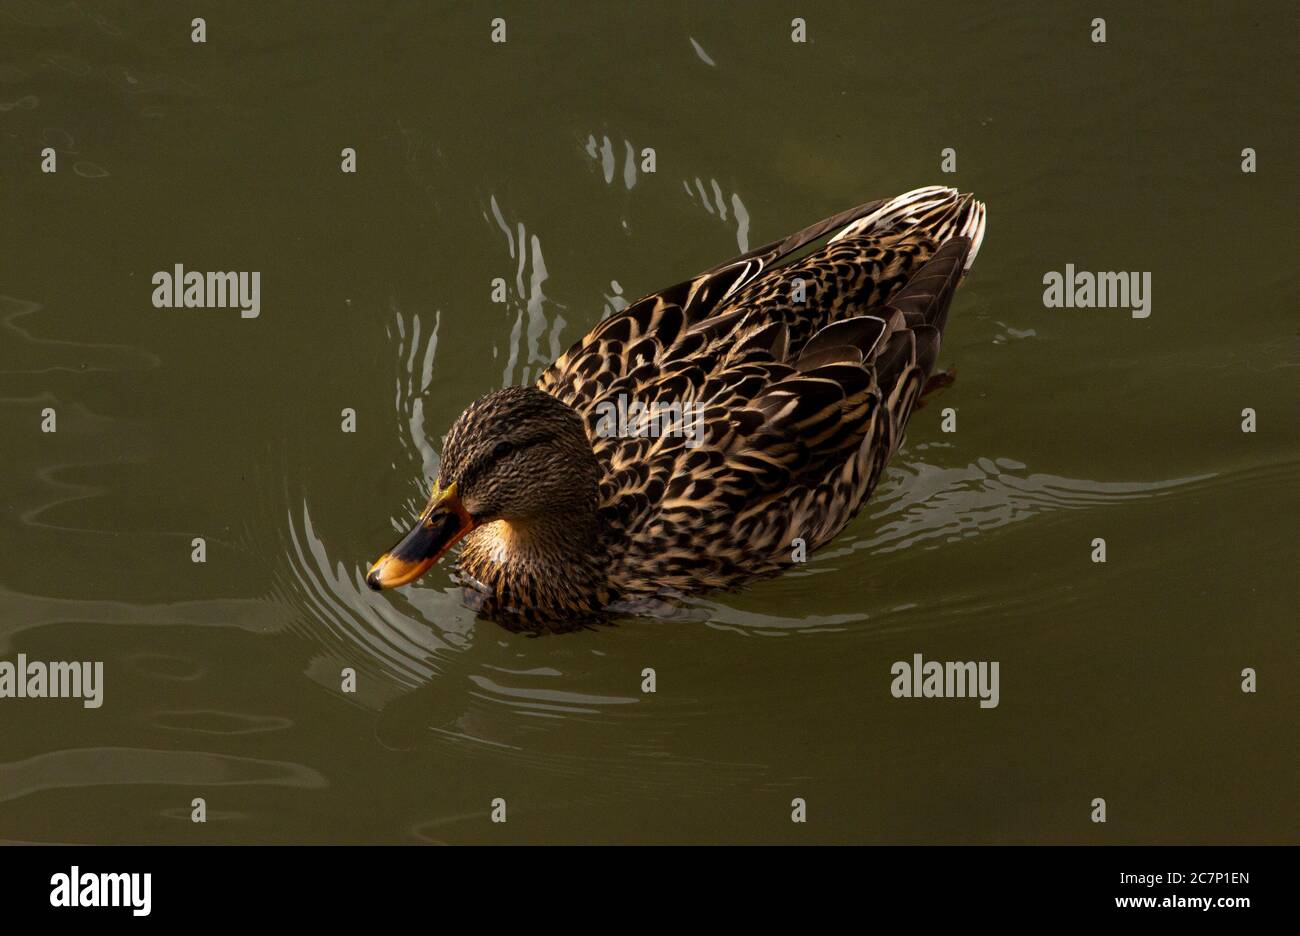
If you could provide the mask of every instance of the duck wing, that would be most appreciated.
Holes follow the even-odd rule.
[[[885,200],[876,200],[839,213],[807,227],[783,239],[762,246],[685,281],[646,296],[600,322],[539,376],[537,387],[574,407],[580,414],[587,415],[611,383],[641,363],[686,357],[700,350],[706,341],[726,332],[728,322],[705,323],[720,310],[725,301],[787,257],[832,232],[841,231],[878,213]],[[739,324],[740,316],[734,316],[728,324]]]
[[[836,536],[866,500],[901,441],[908,418],[937,356],[942,322],[972,245],[968,237],[951,238],[887,304],[868,315],[842,319],[820,331],[791,362],[776,359],[785,335],[774,338],[775,351],[751,346],[739,361],[734,354],[707,375],[689,370],[641,386],[646,399],[681,399],[680,379],[687,379],[702,413],[703,430],[696,446],[684,435],[596,440],[608,470],[602,485],[602,512],[609,527],[622,533],[623,549],[610,575],[624,592],[667,590],[685,593],[702,588],[728,587],[789,564],[797,540],[811,551]]]
[[[613,576],[629,591],[648,581],[671,588],[723,587],[788,561],[791,544],[800,537],[811,550],[837,534],[865,501],[901,441],[908,417],[934,365],[952,298],[979,245],[984,225],[983,205],[949,190],[920,190],[931,194],[900,196],[890,213],[875,207],[839,231],[824,248],[735,280],[707,310],[689,316],[679,304],[649,296],[650,328],[613,350],[626,365],[619,372],[589,364],[591,414],[618,395],[651,406],[692,405],[700,416],[699,432],[628,438],[593,432],[593,447],[608,470],[602,489],[603,510],[611,528],[625,532],[626,547]],[[574,347],[582,358],[600,346],[588,338]],[[744,258],[716,269],[734,271]]]

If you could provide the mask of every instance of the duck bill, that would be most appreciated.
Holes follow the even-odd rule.
[[[366,576],[367,585],[375,590],[402,586],[419,578],[458,541],[475,527],[475,523],[460,501],[454,484],[443,490],[437,490],[413,527],[399,542],[372,565]]]

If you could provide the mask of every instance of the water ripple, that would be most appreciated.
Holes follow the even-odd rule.
[[[981,458],[962,468],[946,468],[919,462],[901,462],[892,467],[875,500],[874,520],[887,519],[875,535],[843,548],[818,554],[823,557],[841,556],[863,548],[877,555],[907,549],[918,543],[955,540],[976,535],[1051,511],[1095,508],[1163,495],[1215,477],[1213,473],[1158,481],[1108,482],[1065,477],[1044,473],[1025,473],[1026,465],[1012,459]]]
[[[168,751],[125,747],[92,747],[56,751],[13,762],[0,763],[0,802],[12,801],[37,793],[54,790],[90,787],[132,785],[182,785],[192,787],[229,786],[275,786],[316,789],[328,786],[326,778],[315,770],[300,764],[197,751]]]
[[[508,358],[502,374],[502,387],[528,383],[561,354],[559,335],[567,321],[557,313],[552,321],[548,321],[544,308],[547,297],[542,288],[549,275],[538,236],[528,232],[524,222],[518,221],[513,231],[506,221],[496,196],[492,194],[489,201],[491,218],[506,237],[509,256],[516,261],[515,290],[509,301],[515,311],[515,320],[510,334]],[[542,335],[547,333],[547,346],[544,351],[541,344]],[[525,313],[527,317],[526,336],[523,329]],[[529,278],[525,286],[525,272]]]

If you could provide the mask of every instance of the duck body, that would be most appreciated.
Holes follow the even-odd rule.
[[[458,568],[485,614],[536,622],[578,620],[601,614],[613,601],[732,588],[791,565],[799,540],[809,552],[833,539],[864,504],[903,437],[908,418],[936,362],[952,296],[973,261],[984,233],[984,205],[949,188],[930,187],[851,209],[632,304],[598,324],[541,375],[535,386],[499,390],[470,405],[446,438],[438,490],[454,485],[464,541]],[[630,410],[667,415],[630,427],[608,416]]]

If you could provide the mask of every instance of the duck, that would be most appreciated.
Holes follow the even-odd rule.
[[[430,500],[398,543],[371,564],[364,579],[375,591],[408,585],[459,544],[456,574],[470,608],[521,630],[561,630],[599,620],[638,600],[669,601],[715,590],[734,590],[756,578],[777,574],[838,535],[866,502],[903,440],[908,421],[933,373],[954,294],[974,263],[985,233],[985,204],[950,187],[928,186],[846,210],[645,297],[600,321],[529,385],[500,388],[469,404],[446,434]]]

